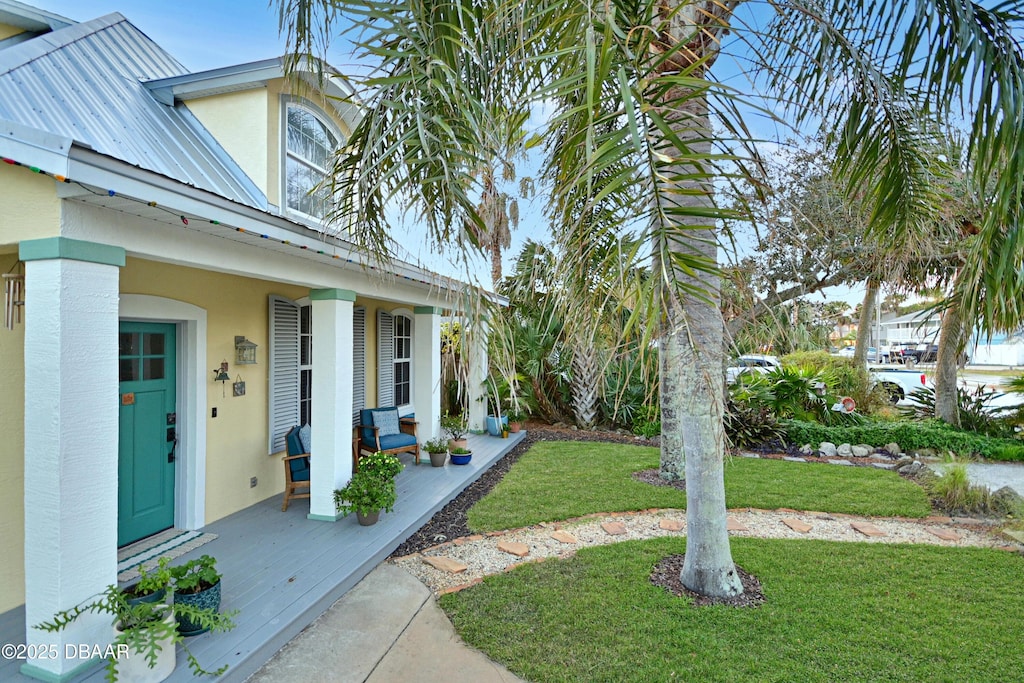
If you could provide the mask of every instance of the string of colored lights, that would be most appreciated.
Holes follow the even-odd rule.
[[[146,201],[127,194],[122,194],[113,189],[107,189],[105,195],[111,197],[116,197],[148,206],[163,211],[172,216],[177,217],[183,226],[191,229],[189,220],[222,226],[243,234],[282,244],[303,251],[308,251],[339,261],[343,260],[347,263],[360,265],[381,274],[431,286],[440,286],[453,290],[461,289],[464,284],[447,277],[438,275],[440,282],[417,279],[407,275],[368,264],[359,264],[356,260],[327,252],[327,250],[311,250],[308,245],[298,244],[291,241],[277,238],[264,233],[224,223],[215,219],[180,212],[161,205],[154,201]],[[40,175],[44,175],[66,184],[74,184],[97,196],[103,196],[104,192],[98,191],[83,183],[7,157],[0,157],[0,162],[19,167]]]

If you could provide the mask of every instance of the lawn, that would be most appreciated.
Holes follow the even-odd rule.
[[[597,512],[614,512],[655,508],[686,508],[685,493],[669,487],[657,487],[634,480],[630,475],[635,471],[659,467],[659,452],[655,448],[595,442],[540,442],[523,455],[494,490],[469,510],[469,526],[477,531],[517,528],[547,521],[558,521]],[[803,464],[767,459],[729,458],[725,467],[726,498],[728,507],[785,508],[876,516],[924,517],[931,511],[923,489],[891,472],[872,468],[848,467],[811,463]]]
[[[648,582],[651,568],[661,557],[685,551],[685,539],[664,538],[581,549],[574,558],[524,565],[511,572],[487,578],[482,584],[441,598],[440,603],[465,641],[534,683],[562,682],[761,681],[951,681],[1003,681],[1024,679],[1024,649],[1019,646],[1024,630],[1024,591],[1019,590],[1024,570],[1021,556],[989,549],[735,538],[731,541],[734,560],[761,580],[767,603],[757,608],[695,607]]]

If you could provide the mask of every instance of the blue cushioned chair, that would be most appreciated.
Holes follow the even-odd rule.
[[[408,452],[414,455],[415,464],[419,465],[420,455],[420,447],[417,434],[417,423],[411,416],[407,416],[398,418],[399,433],[380,435],[381,428],[375,423],[385,421],[380,418],[375,418],[374,413],[384,413],[393,412],[396,418],[398,413],[397,407],[365,409],[360,410],[360,423],[357,427],[357,442],[354,454],[353,470],[358,470],[358,461],[363,453],[383,452],[393,454]]]
[[[295,425],[286,435],[287,455],[283,457],[286,481],[282,511],[286,511],[291,499],[302,498],[310,499],[310,454],[306,452],[299,437],[300,427]],[[305,493],[296,493],[300,489],[305,489]]]

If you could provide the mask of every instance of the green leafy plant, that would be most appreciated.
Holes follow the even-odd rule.
[[[440,420],[440,425],[443,431],[453,440],[460,440],[465,438],[468,428],[468,422],[465,414],[454,415],[446,413]]]
[[[185,616],[213,631],[227,631],[235,627],[234,617],[238,612],[223,613],[190,605],[169,605],[159,602],[129,603],[128,596],[114,585],[110,585],[102,592],[69,610],[60,611],[49,621],[37,624],[33,627],[48,632],[60,632],[84,613],[106,613],[113,616],[114,625],[119,632],[112,645],[119,652],[123,649],[130,655],[142,655],[150,668],[156,666],[158,654],[164,647],[182,645],[190,669],[194,675],[220,676],[227,670],[228,664],[212,671],[204,669],[189,649],[174,620],[168,617],[173,613]],[[106,680],[110,683],[118,681],[120,657],[111,657],[107,662]]]
[[[1014,433],[1012,421],[998,415],[990,403],[1000,393],[987,390],[982,385],[971,391],[962,387],[957,387],[957,399],[960,428],[965,431],[974,432],[1000,438],[1012,437]],[[910,397],[915,403],[900,407],[901,414],[905,417],[913,419],[927,419],[935,415],[935,393],[933,387],[922,387],[911,392]]]
[[[159,593],[168,589],[173,579],[172,571],[169,565],[169,557],[160,557],[155,566],[148,568],[140,565],[138,570],[140,575],[139,580],[125,589],[124,593],[131,598],[139,598]]]
[[[447,441],[441,437],[429,440],[424,443],[423,448],[427,453],[443,453],[447,451],[448,447]]]
[[[358,471],[354,473],[348,484],[342,488],[334,491],[335,508],[345,516],[353,512],[366,515],[379,511],[392,512],[397,498],[394,477],[404,469],[404,465],[393,455],[382,452],[377,452],[360,458]]]
[[[636,408],[633,412],[632,432],[636,435],[646,438],[653,438],[661,433],[660,409],[655,405],[644,405]]]
[[[171,568],[171,573],[174,579],[174,587],[176,593],[197,593],[213,586],[221,580],[221,575],[215,568],[216,560],[208,555],[204,555],[199,558]]]
[[[472,453],[471,449],[460,447],[457,447],[450,449],[450,455],[468,455]]]
[[[945,466],[942,475],[928,478],[926,488],[937,505],[948,512],[975,513],[989,512],[991,508],[990,492],[983,486],[972,485],[969,480],[967,466],[963,463],[953,463]]]
[[[724,418],[725,431],[732,448],[751,448],[776,441],[785,443],[786,430],[778,421],[773,413],[767,406],[754,402],[735,400],[729,397]]]

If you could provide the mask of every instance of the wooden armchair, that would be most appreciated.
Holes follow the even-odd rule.
[[[408,452],[414,455],[415,464],[419,465],[420,455],[420,446],[418,441],[416,421],[410,417],[399,417],[397,407],[362,409],[360,413],[360,424],[356,427],[357,433],[353,456],[353,470],[358,471],[358,461],[363,453],[383,452],[393,454]]]
[[[285,472],[285,487],[282,511],[286,511],[291,499],[310,498],[310,455],[300,439],[300,427],[295,426],[286,434],[287,455],[283,457]],[[304,488],[305,493],[297,493]]]

